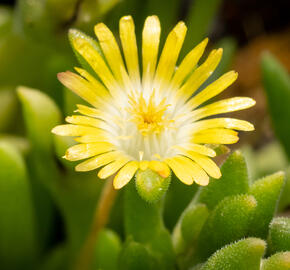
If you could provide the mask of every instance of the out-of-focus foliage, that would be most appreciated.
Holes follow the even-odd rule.
[[[275,130],[276,134],[280,141],[283,145],[288,158],[290,158],[290,142],[289,138],[290,130],[289,120],[290,110],[289,103],[290,105],[290,78],[287,72],[279,62],[271,55],[267,53],[263,55],[262,62],[262,69],[263,81],[268,103],[269,105],[269,109],[272,119],[272,123]]]
[[[75,164],[66,162],[61,158],[68,146],[74,144],[73,140],[51,135],[51,128],[62,122],[62,113],[71,113],[80,100],[60,85],[56,78],[58,72],[73,68],[76,64],[70,45],[76,35],[92,34],[94,23],[105,21],[116,33],[119,17],[132,14],[136,23],[136,30],[139,42],[145,17],[152,14],[159,15],[163,32],[167,33],[182,15],[189,28],[183,54],[208,35],[222,0],[204,0],[187,1],[187,12],[182,11],[183,2],[176,0],[161,1],[153,0],[140,1],[132,0],[63,0],[17,0],[15,8],[0,6],[0,226],[0,269],[23,269],[58,270],[72,269],[89,230],[103,183],[95,173],[76,173],[73,169]],[[207,187],[185,186],[172,175],[171,182],[160,183],[162,199],[157,202],[153,193],[149,204],[138,195],[134,181],[120,191],[111,215],[108,227],[102,230],[95,246],[92,269],[133,269],[193,269],[282,270],[290,269],[290,238],[289,217],[274,217],[290,207],[290,188],[289,157],[289,130],[290,103],[289,76],[281,65],[270,54],[262,56],[262,75],[274,129],[281,144],[274,142],[256,150],[249,146],[232,153],[221,166],[222,176],[219,180],[212,179]],[[211,46],[224,48],[224,57],[211,81],[229,68],[237,48],[237,41],[231,37],[226,37]],[[219,156],[228,152],[227,147],[214,148]],[[86,61],[76,53],[78,61],[89,70]],[[97,40],[89,39],[93,46],[99,47]]]

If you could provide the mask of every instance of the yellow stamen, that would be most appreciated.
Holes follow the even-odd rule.
[[[156,102],[154,89],[147,103],[142,94],[141,93],[139,97],[129,96],[129,102],[130,106],[127,110],[131,115],[130,121],[134,122],[143,136],[147,136],[153,133],[157,134],[161,132],[165,127],[169,128],[174,121],[175,120],[170,120],[166,117],[165,113],[167,108],[171,104],[166,104],[166,98],[162,99],[160,102]]]

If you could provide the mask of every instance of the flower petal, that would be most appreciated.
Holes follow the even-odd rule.
[[[112,144],[104,142],[98,143],[99,142],[95,143],[83,144],[78,144],[71,147],[67,149],[65,156],[66,159],[71,161],[75,161],[87,158],[106,152],[113,150],[114,150],[114,148]]]
[[[201,167],[206,171],[208,175],[214,178],[218,178],[217,179],[221,177],[221,173],[219,168],[214,161],[207,157],[194,152],[188,151],[190,152],[187,152],[186,156],[193,160]]]
[[[232,118],[214,118],[212,119],[208,119],[199,121],[194,123],[190,125],[191,128],[193,133],[195,133],[205,129],[216,128],[222,128],[239,130],[244,131],[250,131],[254,130],[254,126],[250,123],[246,121]]]
[[[113,161],[121,156],[121,153],[117,151],[112,151],[110,152],[104,153],[89,159],[77,165],[75,168],[76,171],[89,171],[94,170],[109,163]]]
[[[140,75],[138,59],[138,54],[136,38],[135,33],[135,27],[134,22],[131,16],[125,16],[121,18],[119,28],[120,26],[119,32],[120,30],[120,37],[124,54],[125,59],[130,78],[134,86],[140,87]]]
[[[182,97],[184,101],[185,100],[192,96],[198,89],[208,78],[213,72],[219,63],[221,59],[222,55],[222,49],[217,49],[219,50],[213,50],[209,55],[205,62],[198,67],[192,74],[180,89],[176,95]]]
[[[115,189],[120,189],[128,183],[132,178],[137,170],[139,166],[137,161],[130,161],[121,169],[120,170],[115,177],[113,183]]]
[[[196,144],[190,143],[185,143],[187,144],[182,144],[174,146],[172,147],[174,148],[180,151],[181,151],[181,153],[185,154],[189,151],[192,151],[198,153],[202,155],[205,155],[211,157],[215,157],[216,155],[215,151],[212,149],[203,145]]]
[[[170,175],[170,170],[167,165],[166,163],[160,161],[154,160],[153,160],[149,162],[149,168],[154,171],[158,173],[161,177],[166,178]]]
[[[53,133],[60,136],[81,136],[89,134],[94,135],[98,135],[104,132],[99,129],[91,127],[76,125],[66,124],[64,125],[59,125],[55,127],[52,129],[52,133]]]
[[[150,89],[153,78],[155,73],[155,69],[157,60],[161,29],[159,20],[157,16],[150,16],[146,18],[143,30],[142,37],[142,55],[143,73],[142,80],[144,91],[148,91]]]
[[[131,159],[126,156],[122,156],[120,157],[111,163],[107,165],[100,170],[98,174],[98,176],[102,179],[108,178],[110,176],[114,174],[127,163],[130,161],[130,160]]]
[[[72,72],[68,71],[64,72],[62,72],[57,74],[58,79],[61,83],[83,99],[92,105],[96,107],[100,107],[103,103],[102,99],[102,95],[96,91],[95,90],[90,83],[80,76]]]
[[[126,89],[132,89],[131,83],[129,77],[125,68],[121,53],[118,45],[113,34],[105,24],[101,23],[100,23],[94,26],[95,33],[98,38],[100,45],[108,63],[117,81]]]
[[[160,58],[156,71],[156,75],[154,81],[154,87],[160,91],[163,91],[168,88],[168,83],[169,83],[175,68],[176,64],[186,33],[187,29],[184,22],[179,22],[169,34],[167,38],[163,49]]]
[[[231,112],[245,109],[249,108],[255,105],[255,100],[245,97],[235,97],[233,98],[226,99],[219,101],[215,102],[211,104],[205,106],[199,109],[195,110],[190,114],[188,114],[188,118],[189,117],[193,120],[191,121],[196,121],[203,118],[214,115],[219,114]]]
[[[238,75],[236,72],[232,71],[229,72],[223,75],[218,79],[212,83],[195,96],[189,101],[187,105],[192,109],[196,108],[197,107],[206,101],[217,95],[223,91],[229,86],[237,79]]]
[[[201,131],[196,134],[194,134],[192,140],[190,140],[194,143],[213,144],[231,144],[236,143],[239,139],[237,135],[238,133],[235,131],[227,129],[221,129],[215,128],[217,129],[209,129]]]
[[[80,36],[79,36],[72,41],[74,47],[78,52],[90,65],[94,70],[99,77],[110,92],[113,97],[117,99],[120,98],[120,94],[122,93],[119,86],[108,67],[104,60],[98,51],[86,40]]]
[[[199,44],[187,54],[177,69],[173,77],[172,82],[173,87],[179,87],[187,76],[195,69],[197,64],[203,53],[208,42],[208,38],[206,38]]]

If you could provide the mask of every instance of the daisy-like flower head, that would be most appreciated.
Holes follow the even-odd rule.
[[[119,28],[122,53],[112,33],[103,23],[97,24],[94,29],[100,45],[101,52],[79,32],[75,33],[72,44],[77,53],[90,65],[95,75],[81,68],[75,68],[78,74],[68,71],[58,74],[58,78],[63,84],[90,104],[92,106],[77,105],[78,115],[73,115],[66,118],[68,124],[55,127],[53,133],[63,136],[74,136],[78,143],[67,150],[65,158],[72,161],[87,159],[76,166],[76,171],[88,171],[100,168],[98,176],[103,179],[115,174],[113,185],[116,189],[120,189],[129,182],[138,170],[144,171],[150,169],[164,178],[169,177],[171,169],[183,183],[189,185],[195,182],[201,185],[207,185],[210,177],[217,178],[221,176],[220,168],[210,159],[217,154],[207,144],[232,144],[238,141],[238,130],[249,131],[254,129],[253,125],[243,120],[221,117],[217,118],[212,116],[248,108],[256,104],[252,98],[236,97],[218,101],[202,106],[206,102],[223,91],[237,79],[237,73],[233,71],[228,72],[206,87],[202,91],[198,91],[200,87],[214,71],[222,56],[222,49],[213,50],[204,62],[199,65],[198,64],[208,42],[207,38],[189,52],[176,68],[176,63],[185,37],[187,28],[183,22],[179,22],[169,34],[158,58],[161,27],[158,17],[154,16],[147,17],[142,34],[142,64],[139,64],[138,52],[132,16],[121,17]]]

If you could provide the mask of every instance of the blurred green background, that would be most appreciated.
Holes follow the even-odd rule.
[[[94,173],[76,173],[73,169],[74,164],[65,162],[61,157],[67,147],[73,143],[70,139],[55,137],[50,133],[51,128],[63,121],[64,115],[72,114],[76,103],[83,102],[57,81],[56,74],[79,65],[70,46],[67,34],[69,28],[76,28],[94,37],[93,26],[100,21],[105,22],[114,33],[118,34],[118,21],[122,16],[131,14],[135,20],[137,37],[139,45],[144,20],[149,15],[155,14],[159,16],[162,28],[162,45],[170,29],[180,20],[184,20],[188,27],[188,33],[181,53],[181,57],[206,37],[210,38],[208,50],[218,47],[224,48],[224,56],[216,71],[211,77],[210,82],[231,68],[240,73],[237,82],[219,98],[231,96],[251,96],[258,102],[251,110],[233,115],[254,123],[256,130],[248,134],[241,134],[241,141],[233,147],[240,149],[246,159],[250,177],[253,180],[281,170],[286,172],[286,179],[278,208],[278,215],[289,216],[290,194],[289,160],[290,156],[290,81],[289,77],[290,63],[290,25],[288,1],[212,0],[21,0],[15,1],[1,0],[0,5],[0,269],[64,269],[78,252],[89,230],[94,209],[103,184]],[[120,191],[110,218],[109,230],[103,232],[96,249],[95,269],[117,269],[116,262],[121,249],[121,241],[125,240],[123,207],[124,191]],[[172,231],[179,217],[196,192],[198,186],[186,187],[173,179],[164,204],[162,215],[166,229]],[[124,257],[130,248],[143,254],[142,247],[130,246],[122,253]],[[226,157],[223,155],[216,160],[221,164]],[[119,265],[127,265],[121,261]],[[249,234],[245,236],[258,236]]]

